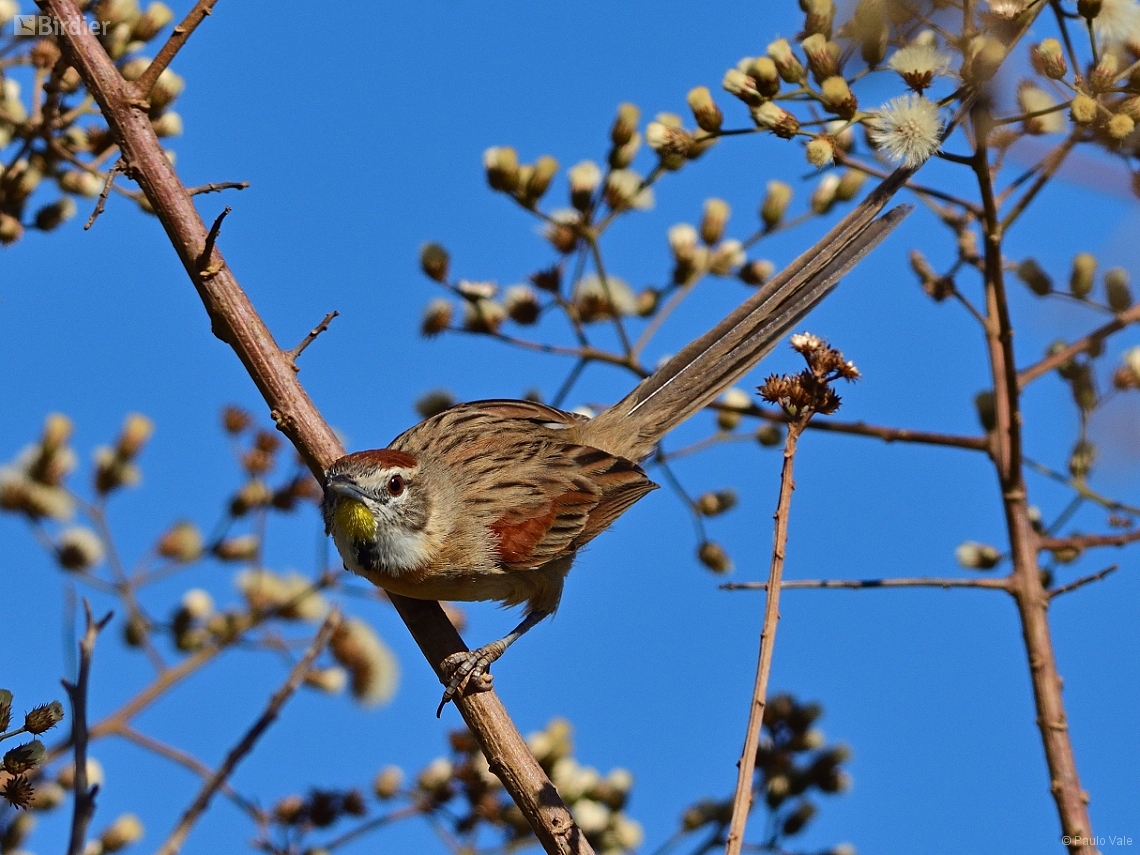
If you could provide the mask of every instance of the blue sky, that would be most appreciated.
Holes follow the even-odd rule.
[[[552,395],[570,364],[467,337],[419,338],[420,310],[438,292],[417,270],[418,246],[431,239],[447,245],[456,276],[513,284],[554,259],[528,215],[485,187],[480,156],[489,145],[514,145],[525,162],[548,152],[564,165],[604,156],[616,104],[685,113],[685,92],[705,83],[735,124],[747,117],[718,87],[725,68],[797,29],[794,4],[493,3],[340,4],[291,9],[222,2],[174,66],[188,81],[178,105],[187,133],[173,143],[185,184],[248,179],[249,191],[197,198],[206,221],[231,204],[220,247],[280,343],[290,347],[333,308],[342,314],[302,359],[301,381],[353,449],[382,445],[414,421],[413,399],[440,386],[465,399],[519,395],[535,385]],[[854,747],[853,791],[827,801],[802,841],[809,851],[851,840],[863,853],[1038,852],[1057,846],[1058,833],[1014,608],[1001,593],[917,591],[789,591],[783,598],[772,686],[825,704],[824,732]],[[81,454],[112,440],[126,412],[146,412],[158,428],[144,456],[144,485],[114,500],[111,517],[126,556],[139,557],[173,518],[188,516],[208,529],[239,476],[217,423],[220,406],[236,402],[266,417],[256,391],[230,350],[211,336],[207,318],[156,221],[118,198],[87,234],[78,219],[52,235],[31,234],[4,254],[1,279],[0,458],[9,459],[37,436],[46,412],[70,414]],[[695,558],[696,541],[683,506],[664,489],[644,499],[579,557],[557,618],[540,626],[494,667],[497,688],[524,734],[561,715],[575,723],[578,760],[603,769],[626,766],[637,778],[629,813],[645,825],[648,852],[672,833],[686,804],[731,791],[751,692],[763,595],[725,592]],[[800,448],[787,577],[959,576],[953,548],[966,539],[1005,545],[993,470],[980,454],[810,433]],[[933,218],[920,210],[804,324],[855,359],[866,379],[845,391],[841,419],[975,434],[973,394],[989,384],[977,326],[953,304],[934,305],[916,287],[905,253],[920,245],[937,264],[952,251]],[[1063,571],[1066,580],[1119,561],[1120,573],[1054,603],[1051,618],[1076,754],[1096,833],[1140,838],[1140,751],[1136,561],[1128,551],[1097,554]],[[363,712],[343,700],[302,693],[235,779],[267,801],[311,785],[363,785],[388,762],[414,771],[444,752],[446,732],[460,721],[452,709],[436,722],[437,682],[389,607],[351,600],[399,654],[404,680],[392,706]],[[620,221],[603,244],[610,270],[636,286],[665,283],[671,264],[664,231],[677,222],[697,222],[704,198],[718,195],[734,206],[729,235],[747,236],[768,179],[793,180],[801,206],[812,185],[799,147],[768,137],[733,138],[658,186],[656,209]],[[0,680],[26,706],[56,697],[66,661],[59,625],[66,582],[16,519],[0,517],[4,602]],[[1079,250],[1137,270],[1135,201],[1062,182],[1048,189],[1006,244],[1013,259],[1032,254],[1060,280]],[[284,674],[274,661],[238,652],[140,719],[157,736],[185,739],[214,764]],[[746,444],[716,449],[677,467],[692,492],[736,486],[742,504],[709,526],[736,561],[735,581],[766,574],[779,453]],[[140,813],[156,846],[198,786],[188,774],[112,742],[94,749],[109,771],[96,828],[126,809]],[[1125,501],[1138,501],[1137,403],[1120,398],[1092,424],[1102,452],[1095,485]],[[1026,395],[1027,453],[1062,469],[1077,426],[1067,389],[1051,375]],[[1026,364],[1052,340],[1088,329],[1097,318],[1013,289],[1018,353]],[[708,280],[646,356],[651,363],[709,326],[749,292],[736,281]],[[311,573],[326,550],[315,511],[274,521],[268,563]],[[145,666],[123,652],[113,632],[103,640],[96,668],[95,715],[113,709],[145,680]],[[252,828],[222,803],[190,838],[186,852],[207,852],[251,837]],[[232,602],[231,568],[210,566],[147,594],[158,611],[192,584]],[[616,370],[590,367],[570,403],[615,400],[633,381]],[[485,643],[513,625],[514,616],[485,605],[469,608],[468,642]],[[409,824],[378,838],[394,851],[444,851],[422,824]],[[765,246],[765,256],[786,263],[823,230],[814,222]],[[1068,502],[1064,489],[1031,475],[1031,500],[1052,517]],[[33,849],[56,847],[64,834],[61,818],[45,822]],[[672,443],[707,435],[713,418],[699,414]],[[759,371],[798,369],[796,356],[783,348]],[[923,180],[962,182],[962,174],[932,163]],[[1073,524],[1100,531],[1105,521],[1091,511]],[[565,342],[565,329],[550,321],[538,334]],[[1128,331],[1110,345],[1110,356],[1137,342]]]

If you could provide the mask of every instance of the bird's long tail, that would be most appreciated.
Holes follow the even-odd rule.
[[[756,365],[795,325],[837,285],[840,278],[885,238],[911,210],[911,205],[897,206],[879,219],[873,219],[886,201],[867,200],[825,236],[708,332],[691,342],[614,406],[599,414],[589,425],[592,435],[609,438],[612,452],[636,461],[648,456],[666,432],[707,405]]]

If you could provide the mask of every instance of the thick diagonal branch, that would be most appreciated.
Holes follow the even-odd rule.
[[[187,191],[165,155],[153,131],[138,87],[125,80],[91,33],[73,0],[41,0],[42,7],[62,23],[61,46],[99,105],[126,163],[126,174],[138,182],[178,254],[208,313],[214,334],[234,350],[264,398],[279,429],[288,437],[317,478],[344,450],[298,380],[285,352],[278,346],[216,246],[212,248],[204,276],[199,261],[209,233]],[[592,851],[494,692],[484,692],[459,699],[459,710],[506,789],[528,819],[545,849],[553,853],[588,853]],[[390,598],[434,668],[449,655],[467,649],[438,604],[394,596]]]

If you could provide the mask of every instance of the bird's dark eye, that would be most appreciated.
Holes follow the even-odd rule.
[[[405,488],[405,482],[403,477],[397,474],[392,476],[387,483],[387,490],[390,496],[396,497],[402,494]]]

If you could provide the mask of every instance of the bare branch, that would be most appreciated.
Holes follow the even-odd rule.
[[[1003,578],[919,578],[893,578],[858,580],[786,580],[781,583],[781,590],[800,589],[870,589],[923,587],[949,589],[954,588],[966,588],[1008,590],[1008,582]],[[726,590],[768,590],[768,582],[723,583],[720,588]]]
[[[90,736],[87,726],[87,706],[90,671],[96,642],[99,634],[111,619],[111,612],[98,621],[94,620],[89,603],[84,599],[85,623],[86,627],[84,635],[79,644],[80,655],[77,678],[74,684],[65,680],[62,684],[69,697],[72,709],[72,728],[70,740],[73,747],[74,765],[74,803],[68,849],[68,855],[80,855],[84,849],[87,828],[95,810],[95,799],[99,789],[99,784],[89,787],[87,775],[87,747]]]
[[[1041,549],[1050,551],[1071,548],[1082,549],[1110,546],[1120,547],[1140,540],[1140,528],[1118,534],[1082,535],[1074,535],[1063,537],[1054,537],[1042,538],[1039,544]]]
[[[248,188],[251,184],[247,181],[241,181],[239,182],[213,182],[187,189],[188,194],[192,196],[197,195],[215,192],[220,192],[229,189],[243,190]]]
[[[113,186],[116,175],[122,172],[124,167],[124,161],[120,158],[115,163],[108,172],[106,177],[105,182],[94,209],[88,220],[84,226],[84,230],[89,230],[105,208],[106,201]]]
[[[1102,580],[1114,572],[1118,569],[1118,565],[1112,565],[1096,573],[1081,577],[1068,584],[1049,590],[1048,593],[1050,600],[1060,595],[1074,591],[1089,584]]]
[[[277,717],[284,705],[300,686],[316,658],[324,649],[341,621],[340,611],[334,609],[329,613],[305,654],[292,670],[286,680],[270,699],[264,711],[227,755],[224,761],[214,774],[205,781],[197,796],[184,813],[179,822],[158,851],[158,855],[175,855],[181,848],[193,826],[204,812],[213,796],[222,786],[239,763],[252,749],[259,738]]]
[[[147,68],[134,82],[141,98],[147,99],[151,90],[161,74],[168,66],[178,52],[185,44],[193,32],[206,17],[212,14],[212,9],[219,0],[198,0],[188,15],[173,30],[171,35]]]
[[[295,372],[300,370],[296,364],[296,360],[303,351],[322,333],[328,329],[329,325],[333,319],[339,316],[339,312],[334,310],[326,315],[322,321],[313,329],[308,334],[297,346],[283,353],[293,367]]]
[[[779,494],[776,512],[772,554],[756,675],[742,755],[738,765],[738,774],[733,803],[731,820],[726,842],[726,855],[739,855],[752,803],[752,791],[757,752],[763,721],[767,690],[773,656],[775,638],[779,615],[779,599],[786,549],[789,516],[794,485],[794,460],[798,438],[812,415],[809,411],[790,424],[785,442]]]

